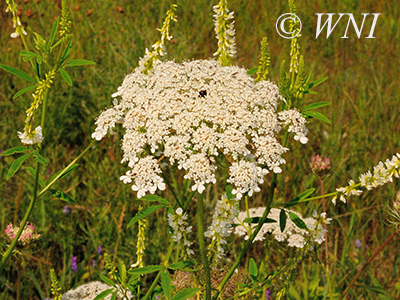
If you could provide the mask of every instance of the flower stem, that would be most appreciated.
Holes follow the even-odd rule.
[[[161,269],[158,273],[152,284],[149,289],[145,295],[142,300],[146,300],[150,297],[152,292],[156,286],[160,277],[162,273],[166,269]],[[173,250],[175,243],[174,241],[171,241],[164,261],[164,265],[167,266],[168,262]]]
[[[6,252],[3,256],[0,265],[0,277],[4,269],[4,267],[9,257],[13,251],[21,235],[26,224],[31,213],[37,198],[38,194],[37,195],[38,183],[40,165],[38,161],[36,164],[36,168],[34,184],[34,189],[33,196],[23,219],[21,223],[18,231],[11,244],[8,248]]]
[[[369,265],[384,247],[398,234],[398,230],[391,234],[388,239],[377,249],[363,266],[354,277],[350,283],[344,291],[341,296],[339,300],[342,300],[346,296],[353,285],[358,278]]]
[[[204,272],[206,277],[206,290],[204,299],[207,300],[211,300],[211,280],[210,269],[207,257],[206,249],[205,245],[204,228],[204,208],[203,195],[199,193],[198,195],[197,204],[197,216],[198,236],[199,248],[200,250],[201,258],[203,265]]]
[[[270,191],[267,206],[262,216],[252,234],[247,241],[244,246],[242,250],[234,263],[218,287],[217,291],[214,295],[213,299],[216,300],[221,292],[222,292],[223,288],[238,266],[243,258],[247,253],[253,241],[264,224],[266,220],[271,208],[274,195],[275,185],[276,187],[277,174],[273,173]]]

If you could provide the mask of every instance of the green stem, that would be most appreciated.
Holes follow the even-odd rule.
[[[272,179],[270,191],[267,206],[257,226],[250,237],[245,244],[242,250],[232,266],[220,284],[213,298],[215,300],[217,299],[223,288],[233,274],[243,258],[247,253],[253,241],[264,224],[267,218],[271,208],[274,195],[275,185],[276,187],[277,174],[274,173]]]
[[[85,149],[82,153],[78,156],[66,167],[51,181],[48,185],[39,192],[38,196],[40,196],[44,193],[61,177],[65,174],[67,170],[71,167],[93,146],[93,144],[97,141],[93,140]]]
[[[246,254],[256,236],[261,229],[265,222],[271,209],[274,196],[275,186],[276,188],[277,174],[273,173],[271,184],[270,191],[268,199],[267,206],[253,233],[249,238],[245,244],[237,259],[223,279],[218,287],[213,299],[214,300],[218,299],[219,294],[221,293],[225,285],[233,274],[243,258]],[[287,144],[288,136],[288,132],[286,131],[282,144],[284,148]]]
[[[350,283],[342,294],[339,300],[342,300],[348,293],[355,282],[358,278],[374,259],[385,246],[398,234],[398,230],[396,230],[372,255],[368,260],[358,272],[354,277]]]
[[[337,192],[332,192],[327,194],[314,197],[307,198],[303,200],[301,200],[295,203],[302,203],[311,201],[321,199],[328,197],[335,196],[339,193]],[[273,207],[281,207],[286,205],[288,203],[282,202],[280,203],[274,204]]]
[[[18,231],[11,244],[7,250],[5,254],[4,254],[0,264],[0,277],[4,269],[4,267],[9,257],[13,251],[21,235],[30,215],[32,211],[38,195],[37,192],[38,186],[38,182],[40,165],[37,161],[36,168],[34,184],[34,188],[33,197],[30,202],[29,206],[21,223]]]
[[[142,300],[147,300],[151,296],[152,292],[156,286],[160,277],[162,273],[166,269],[161,269],[158,273],[152,284],[149,289],[145,295]],[[164,266],[167,267],[169,259],[172,253],[175,243],[174,241],[171,241],[168,251],[164,260]]]
[[[205,245],[204,228],[204,208],[203,195],[199,193],[198,195],[197,204],[197,218],[198,236],[199,248],[204,271],[206,278],[206,285],[205,300],[211,300],[211,282],[210,267],[208,261],[206,249]]]

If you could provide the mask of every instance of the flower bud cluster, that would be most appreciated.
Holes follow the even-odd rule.
[[[36,233],[35,227],[27,222],[27,223],[20,236],[18,240],[18,242],[24,246],[25,246],[31,243],[40,238],[40,234]],[[15,238],[20,227],[16,226],[15,226],[10,223],[5,230],[5,234],[7,238],[11,243],[14,238]]]

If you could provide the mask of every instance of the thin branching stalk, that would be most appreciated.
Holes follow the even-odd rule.
[[[344,298],[348,293],[353,285],[361,274],[366,270],[369,265],[380,252],[398,233],[398,229],[396,229],[396,231],[390,235],[388,239],[376,250],[363,266],[354,277],[350,283],[344,291],[339,299],[339,300],[343,300]]]

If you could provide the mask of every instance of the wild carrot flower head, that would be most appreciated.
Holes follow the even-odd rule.
[[[228,181],[234,185],[234,192],[239,199],[245,193],[251,194],[260,190],[258,186],[269,171],[281,172],[280,165],[286,161],[280,156],[288,150],[281,145],[277,136],[285,124],[301,140],[306,135],[305,120],[296,110],[289,111],[285,114],[278,114],[276,110],[281,98],[278,87],[269,81],[254,82],[245,69],[235,66],[223,67],[214,60],[195,60],[178,64],[171,61],[157,62],[147,76],[138,69],[126,76],[125,80],[112,97],[121,99],[113,107],[102,112],[96,122],[97,128],[91,137],[100,140],[119,123],[123,124],[125,132],[122,142],[123,156],[122,162],[127,162],[130,169],[120,179],[125,183],[132,183],[132,190],[137,191],[139,197],[165,188],[159,164],[162,159],[167,160],[186,172],[185,178],[193,181],[192,189],[202,193],[207,183],[216,183],[215,172],[217,167],[215,158],[222,155],[226,157],[231,164]]]
[[[18,240],[18,242],[24,246],[25,246],[31,243],[40,238],[40,234],[37,234],[36,231],[35,227],[27,222],[27,224],[23,230]],[[20,227],[16,226],[15,226],[10,223],[5,230],[5,234],[7,238],[10,242],[15,238]]]

